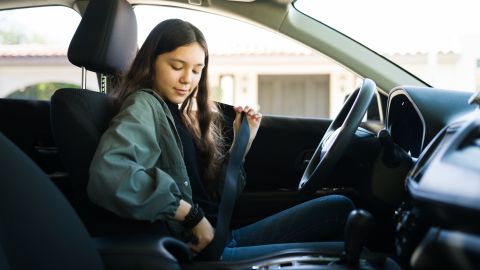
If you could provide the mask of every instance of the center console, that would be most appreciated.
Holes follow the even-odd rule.
[[[213,269],[261,269],[265,270],[272,269],[282,270],[301,269],[401,269],[394,261],[386,256],[370,252],[364,247],[367,236],[371,233],[374,224],[373,217],[365,210],[353,210],[348,217],[345,229],[345,242],[325,242],[319,247],[316,243],[315,248],[310,248],[307,242],[304,248],[288,249],[265,256],[251,259],[232,262],[216,261],[195,261],[187,245],[181,241],[168,237],[163,237],[159,240],[154,240],[150,237],[140,238],[136,237],[131,239],[123,237],[119,239],[95,239],[107,269]]]

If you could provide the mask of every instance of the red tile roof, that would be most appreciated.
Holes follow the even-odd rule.
[[[209,48],[211,55],[220,56],[310,56],[315,54],[312,49],[282,44],[261,44],[249,43],[251,44],[230,43],[226,42]],[[21,58],[34,57],[66,57],[67,48],[63,47],[48,45],[0,45],[0,58],[16,58],[23,57]]]
[[[297,45],[293,43],[238,43],[225,41],[221,43],[211,44],[209,49],[211,55],[218,56],[309,56],[318,55],[315,51],[307,47]],[[0,45],[0,58],[53,57],[67,57],[67,48],[62,46],[42,45],[37,44],[27,45]],[[427,53],[419,51],[417,52],[391,53],[385,53],[384,55],[388,57],[397,56],[415,56],[424,55]],[[438,55],[454,55],[458,53],[453,51],[439,51]]]
[[[21,58],[34,57],[66,57],[67,48],[63,47],[48,45],[37,45],[39,44],[31,45],[25,45],[0,45],[0,58],[16,58],[23,57]]]

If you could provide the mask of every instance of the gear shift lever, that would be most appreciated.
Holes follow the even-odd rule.
[[[374,225],[374,221],[372,215],[367,211],[359,209],[350,212],[346,223],[345,230],[345,249],[342,256],[342,262],[347,264],[354,265],[358,264],[360,254],[367,238],[370,232]]]

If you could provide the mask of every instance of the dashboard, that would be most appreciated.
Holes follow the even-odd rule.
[[[405,262],[415,269],[453,269],[459,267],[465,269],[477,269],[480,264],[480,111],[477,105],[468,103],[471,92],[450,91],[432,88],[406,87],[397,87],[389,95],[386,126],[394,142],[412,157],[416,161],[413,167],[408,173],[405,181],[406,199],[395,213],[396,231],[396,248],[398,257],[407,258]]]
[[[452,124],[443,129],[427,148],[407,177],[407,184],[409,192],[415,200],[426,206],[430,206],[428,210],[439,222],[450,223],[453,227],[452,217],[471,220],[471,222],[461,224],[463,228],[480,226],[480,202],[480,110],[469,115],[466,119]],[[431,202],[437,203],[434,207]]]
[[[400,146],[405,152],[410,154],[413,158],[418,158],[423,150],[444,127],[458,118],[466,114],[475,110],[475,106],[469,106],[468,100],[472,94],[471,92],[466,92],[440,89],[423,87],[397,87],[391,91],[387,105],[387,114],[386,127],[390,134],[394,143]]]

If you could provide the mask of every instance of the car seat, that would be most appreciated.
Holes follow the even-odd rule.
[[[108,126],[110,120],[114,114],[114,102],[112,96],[86,89],[83,85],[83,89],[67,88],[57,90],[51,98],[51,119],[54,138],[58,148],[60,159],[68,174],[74,188],[73,196],[70,200],[92,235],[97,236],[109,234],[124,234],[134,232],[140,232],[148,234],[166,234],[166,228],[163,222],[153,223],[121,218],[106,210],[91,203],[87,196],[86,189],[89,177],[89,166],[101,136]],[[105,88],[105,75],[114,78],[128,69],[137,52],[137,23],[132,7],[126,0],[91,0],[71,41],[68,51],[68,59],[74,64],[85,69],[102,74],[102,88]]]
[[[87,231],[74,211],[65,198],[53,183],[31,159],[0,132],[0,161],[2,165],[0,171],[2,178],[0,182],[0,269],[103,269],[101,258]]]

